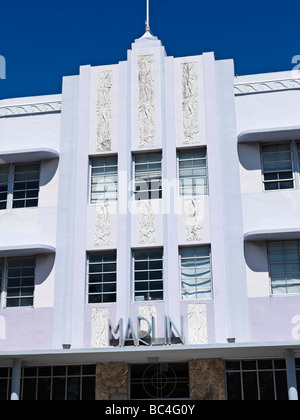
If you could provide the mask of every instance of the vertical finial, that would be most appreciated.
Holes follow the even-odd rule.
[[[147,0],[147,10],[146,25],[146,31],[149,32],[150,32],[150,18],[149,7],[150,9],[149,4],[149,0]]]

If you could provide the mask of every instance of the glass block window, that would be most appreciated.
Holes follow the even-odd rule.
[[[143,250],[143,251],[134,251],[134,291],[135,301],[140,301],[163,300],[164,296],[163,271],[163,250]]]
[[[262,145],[262,159],[263,179],[264,187],[265,191],[272,190],[278,190],[291,189],[295,188],[294,177],[292,155],[291,150],[291,146],[288,142],[283,144],[278,144]]]
[[[154,153],[152,154],[143,154],[135,156],[135,199],[138,200],[162,199],[162,153]]]
[[[91,180],[91,203],[94,204],[101,202],[114,201],[118,200],[118,163],[117,156],[110,156],[108,157],[104,157],[92,159]]]
[[[6,307],[16,307],[33,306],[34,302],[35,274],[36,261],[35,257],[27,257],[25,258],[8,258],[7,267],[7,294]]]
[[[182,298],[186,300],[199,299],[206,299],[212,297],[212,285],[211,262],[211,250],[210,246],[204,247],[183,248],[180,250],[181,270],[181,282]]]
[[[37,207],[38,205],[39,190],[40,168],[40,164],[30,164],[14,165],[14,175],[13,198],[13,208]]]
[[[10,166],[8,165],[1,165],[0,168],[0,210],[6,209],[7,207],[8,192],[9,178]]]
[[[117,301],[117,270],[116,251],[111,252],[91,253],[88,257],[88,302],[92,304],[95,303],[112,303]]]
[[[300,252],[299,241],[285,241],[283,242],[272,242],[268,243],[268,251],[269,273],[271,281],[271,286],[272,294],[276,295],[281,294],[300,294]]]
[[[199,196],[208,194],[208,178],[207,157],[207,153],[206,149],[183,151],[179,152],[179,171],[180,193],[181,196]]]

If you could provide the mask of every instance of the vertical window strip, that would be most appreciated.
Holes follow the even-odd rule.
[[[195,150],[183,151],[179,152],[179,171],[180,193],[181,196],[195,196],[208,195],[208,178],[207,155],[207,149],[199,149]]]
[[[211,246],[207,247],[182,248],[180,251],[181,269],[181,281],[182,299],[186,300],[199,299],[207,299],[212,297],[212,286],[211,263]]]
[[[7,294],[6,307],[29,307],[33,306],[34,302],[35,276],[36,257],[25,257],[23,258],[8,258],[7,269]]]
[[[262,145],[261,151],[262,155],[263,182],[265,191],[276,190],[280,190],[291,189],[295,188],[293,165],[291,147],[290,143],[285,143],[281,144],[274,144]]]
[[[135,156],[135,199],[138,200],[162,199],[162,153],[153,153],[151,154],[144,154]]]
[[[3,210],[7,208],[8,192],[9,178],[10,166],[8,165],[1,165],[0,168],[0,210]]]
[[[271,289],[273,295],[288,294],[300,294],[300,241],[286,241],[282,242],[268,242],[268,253],[269,273],[271,281]]]
[[[298,170],[300,173],[300,143],[297,143],[297,151],[298,165]]]
[[[91,178],[91,203],[94,204],[106,202],[111,201],[117,201],[118,197],[118,161],[117,156],[109,156],[111,157],[96,158],[92,159]]]
[[[140,301],[163,300],[164,298],[163,264],[163,250],[143,250],[143,251],[134,251],[134,293],[135,301]]]
[[[111,252],[93,253],[88,255],[88,301],[90,304],[105,303],[113,303],[117,301],[117,262],[116,251]]]

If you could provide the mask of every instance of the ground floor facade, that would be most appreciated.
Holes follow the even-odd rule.
[[[0,400],[104,400],[108,401],[167,400],[191,400],[195,401],[216,400],[297,400],[300,389],[300,359],[297,348],[272,348],[268,353],[268,347],[250,349],[246,347],[238,349],[234,344],[232,349],[228,348],[223,351],[224,357],[214,357],[222,349],[207,349],[205,353],[212,353],[212,358],[179,358],[177,352],[171,350],[167,353],[154,355],[139,348],[139,358],[129,351],[123,353],[125,361],[100,361],[101,353],[78,353],[70,351],[69,358],[67,350],[53,354],[27,355],[10,360],[2,358],[0,370]],[[195,349],[185,350],[184,355],[205,354]],[[112,359],[121,358],[122,350],[113,354]],[[103,360],[109,356],[105,354]]]

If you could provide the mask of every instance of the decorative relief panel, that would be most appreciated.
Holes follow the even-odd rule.
[[[33,114],[61,112],[62,106],[61,101],[54,101],[56,102],[51,102],[35,104],[29,104],[10,106],[0,107],[0,118],[5,117],[15,116],[22,115],[29,115]]]
[[[300,89],[300,79],[289,79],[285,80],[280,80],[260,82],[246,83],[239,83],[234,85],[234,91],[235,95],[254,94],[254,93],[269,92],[276,91]]]
[[[198,65],[195,61],[194,63],[188,62],[190,63],[182,63],[182,88],[183,100],[182,104],[183,110],[183,120],[184,142],[186,144],[196,144],[200,143],[199,111],[199,98],[198,75]]]
[[[112,143],[112,103],[113,71],[104,71],[98,73],[97,88],[97,104],[96,108],[97,120],[97,142],[96,146],[98,151],[111,151]]]
[[[155,147],[155,123],[154,88],[154,55],[146,55],[144,56],[140,56],[138,62],[139,71],[138,75],[139,87],[139,149]]]
[[[139,317],[143,317],[144,318],[148,321],[151,326],[152,324],[152,316],[155,320],[155,337],[157,337],[157,310],[156,306],[140,306],[139,309]],[[148,325],[144,322],[146,321],[141,321],[140,324],[140,331],[147,331],[148,329]]]
[[[139,244],[147,244],[156,243],[156,220],[151,203],[146,201],[139,203]]]
[[[92,311],[92,328],[91,347],[94,348],[109,347],[108,336],[108,322],[110,318],[110,312],[109,308],[94,308]]]
[[[189,344],[194,345],[204,344],[208,344],[207,321],[207,311],[206,304],[188,304],[188,320],[189,340]]]
[[[102,203],[104,204],[97,204],[96,208],[96,212],[95,235],[95,245],[100,247],[103,246],[107,246],[111,245],[111,223],[110,208],[108,204]]]
[[[200,241],[203,239],[204,229],[204,199],[186,199],[184,202],[185,217],[186,227],[186,241]]]

